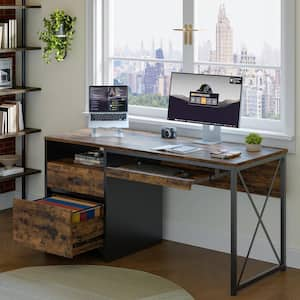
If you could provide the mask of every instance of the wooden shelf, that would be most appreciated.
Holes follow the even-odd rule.
[[[28,47],[12,48],[0,48],[0,53],[6,53],[15,52],[30,51],[34,51],[41,50],[41,47],[34,47],[28,46]]]
[[[23,173],[16,174],[8,176],[0,176],[0,183],[16,179],[17,178],[25,177],[28,176],[41,173],[41,170],[31,169],[27,168]]]
[[[41,8],[41,5],[0,5],[0,10],[11,9],[37,9]]]
[[[17,88],[1,89],[0,90],[0,96],[16,95],[28,93],[28,92],[41,91],[41,88],[33,87],[15,87]]]
[[[23,136],[32,134],[41,132],[41,129],[27,128],[25,130],[14,133],[10,133],[2,135],[0,135],[0,140],[8,139],[9,138]]]

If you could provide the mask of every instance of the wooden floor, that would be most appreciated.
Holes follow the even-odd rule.
[[[125,258],[120,259],[109,264],[105,264],[101,259],[96,251],[85,254],[78,257],[73,260],[66,259],[42,253],[25,248],[13,242],[11,232],[11,211],[0,212],[0,272],[6,271],[29,266],[55,265],[68,264],[84,264],[107,265],[136,269],[153,273],[168,279],[183,287],[197,299],[213,300],[232,299],[229,295],[229,278],[230,266],[229,256],[225,254],[171,242],[164,242],[156,246]],[[300,270],[290,269],[286,272],[280,273],[271,276],[240,292],[236,299],[251,300],[295,300],[300,299]],[[250,273],[261,270],[269,265],[252,261],[251,266]]]

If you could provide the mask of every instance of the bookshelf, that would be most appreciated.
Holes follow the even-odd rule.
[[[0,1],[0,7],[1,17],[7,11],[14,11],[15,19],[17,19],[18,27],[22,29],[18,33],[18,41],[16,47],[12,48],[0,48],[1,57],[8,55],[14,55],[15,64],[14,77],[17,78],[16,74],[19,74],[18,79],[19,77],[18,83],[12,88],[4,89],[0,89],[0,103],[6,100],[7,96],[9,101],[20,101],[22,105],[24,124],[25,129],[24,130],[13,133],[4,134],[0,135],[0,149],[1,147],[1,143],[5,143],[6,140],[20,138],[20,143],[22,159],[22,167],[25,169],[23,173],[7,176],[0,177],[0,185],[7,182],[13,182],[17,178],[21,178],[22,197],[26,199],[26,180],[27,176],[41,173],[41,171],[33,169],[27,167],[26,162],[26,150],[27,136],[41,132],[41,129],[29,128],[26,127],[26,106],[27,94],[30,92],[37,92],[42,90],[37,87],[26,87],[26,64],[27,52],[41,50],[41,47],[29,46],[26,43],[27,10],[32,9],[37,9],[41,8],[41,5],[28,5],[26,0],[22,0],[21,5],[15,5],[15,0],[7,1]],[[2,6],[1,3],[5,3]]]
[[[20,5],[1,5],[0,3],[0,10],[15,9],[37,9],[41,8],[41,5],[28,5],[24,4]]]
[[[17,52],[28,51],[41,50],[41,47],[26,47],[22,48],[5,48],[7,49],[0,48],[0,53],[4,53]]]

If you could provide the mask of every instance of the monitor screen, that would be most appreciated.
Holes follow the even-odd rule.
[[[208,75],[185,73],[172,73],[169,100],[168,119],[176,121],[193,122],[201,123],[205,124],[232,127],[239,127],[240,109],[242,90],[242,77],[232,76]]]
[[[89,111],[93,113],[122,112],[128,112],[128,86],[90,86],[89,95]]]

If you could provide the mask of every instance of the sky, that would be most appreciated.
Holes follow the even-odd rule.
[[[260,54],[264,45],[269,44],[272,48],[280,50],[280,42],[281,38],[280,33],[280,19],[281,13],[280,4],[281,0],[195,0],[195,27],[203,30],[195,34],[200,43],[207,40],[211,40],[215,49],[215,31],[219,7],[221,3],[225,3],[227,15],[231,21],[232,27],[234,31],[234,48],[236,52],[239,52],[242,46],[246,46],[251,53],[258,55]],[[156,49],[163,42],[167,48],[170,40],[175,48],[180,49],[182,44],[182,33],[173,31],[173,28],[182,28],[182,14],[183,6],[186,0],[111,0],[110,3],[113,4],[113,23],[115,35],[115,46],[122,47],[126,45],[133,49],[139,49],[143,39],[145,48],[152,49],[152,40],[155,39],[156,45]]]

